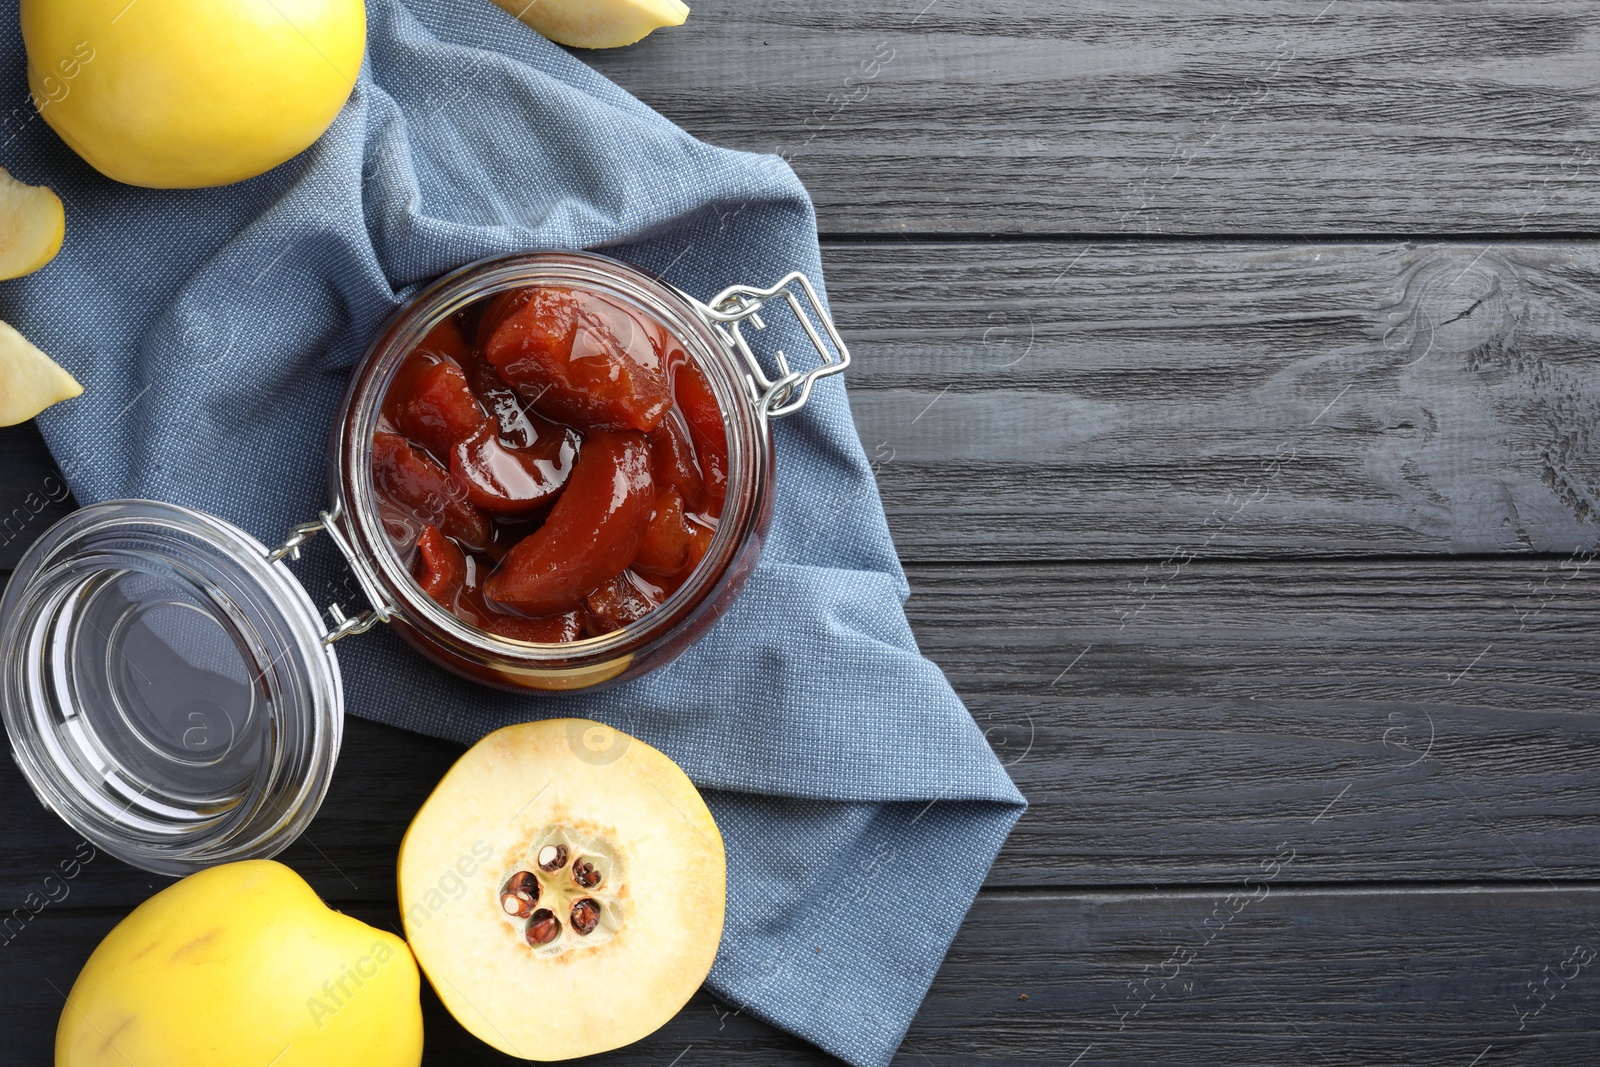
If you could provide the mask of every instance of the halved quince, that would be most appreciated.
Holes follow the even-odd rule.
[[[52,260],[61,247],[64,235],[64,209],[59,197],[47,187],[25,185],[0,167],[0,280],[20,277],[40,269]]]
[[[27,421],[54,403],[80,395],[83,391],[82,387],[72,376],[8,324],[0,321],[0,426],[8,426]]]
[[[684,24],[690,9],[679,0],[494,0],[498,5],[546,37],[560,44],[589,49],[620,47],[635,43],[658,28]]]
[[[556,1060],[599,1053],[642,1039],[672,1018],[697,990],[710,970],[720,941],[725,909],[725,856],[720,832],[695,787],[667,755],[597,721],[566,719],[510,726],[486,736],[455,764],[421,808],[401,844],[398,893],[408,940],[444,1005],[468,1031],[503,1052],[525,1059]]]

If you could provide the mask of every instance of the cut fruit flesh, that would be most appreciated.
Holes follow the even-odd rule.
[[[651,517],[655,492],[649,469],[648,443],[643,433],[593,430],[584,443],[561,495],[541,528],[513,546],[498,570],[483,585],[488,601],[533,617],[561,612],[574,607],[589,592],[623,571],[634,557]]]
[[[0,279],[12,279],[31,273],[48,264],[60,249],[64,235],[64,209],[59,197],[47,187],[27,185],[11,177],[4,169],[0,169]]]
[[[0,426],[9,426],[25,422],[55,403],[81,395],[83,387],[65,370],[6,323],[0,321]]]
[[[692,783],[667,756],[627,735],[589,720],[549,720],[504,728],[483,738],[448,772],[416,816],[400,848],[399,894],[408,940],[445,1006],[470,1032],[502,1051],[528,1060],[556,1060],[598,1053],[638,1041],[674,1017],[707,977],[719,945],[725,910],[725,858],[720,832]],[[477,854],[493,856],[485,863],[462,862]]]
[[[546,37],[561,44],[582,48],[606,48],[626,46],[637,42],[657,28],[680,25],[688,18],[689,8],[678,0],[540,0],[536,4],[523,0],[494,0],[498,5]]]

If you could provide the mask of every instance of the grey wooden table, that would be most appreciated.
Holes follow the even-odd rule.
[[[695,134],[725,145],[786,154],[815,195],[833,304],[856,353],[851,399],[915,593],[909,611],[925,651],[943,667],[1033,803],[978,900],[902,1050],[903,1064],[1574,1064],[1600,1062],[1600,719],[1595,716],[1600,441],[1600,9],[1582,0],[1049,3],[1044,0],[845,0],[840,4],[699,0],[688,26],[589,61]],[[336,905],[375,922],[394,922],[393,855],[408,819],[458,748],[354,721],[331,798],[288,860]],[[7,1062],[46,1063],[62,995],[99,936],[161,883],[101,858],[71,882],[69,894],[0,938],[0,1044]],[[822,1054],[702,994],[668,1028],[605,1064],[814,1064]],[[73,850],[74,836],[37,806],[9,762],[0,768],[0,910],[22,908]],[[67,508],[34,430],[0,435],[0,564]],[[502,1063],[429,1003],[429,1064]]]

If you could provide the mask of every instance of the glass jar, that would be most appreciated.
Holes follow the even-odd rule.
[[[626,681],[669,661],[702,634],[741,590],[759,555],[772,510],[775,470],[769,420],[800,408],[817,377],[843,369],[847,354],[803,277],[792,276],[771,290],[731,289],[709,305],[699,305],[657,279],[617,261],[591,254],[546,253],[493,259],[451,274],[424,290],[382,330],[349,383],[330,454],[330,494],[334,505],[322,525],[334,528],[371,606],[353,628],[387,620],[416,649],[450,669],[502,689],[571,690]],[[402,362],[443,319],[496,293],[530,286],[559,286],[595,292],[661,324],[705,374],[722,413],[728,448],[728,490],[722,516],[705,559],[682,586],[642,619],[615,632],[570,643],[541,645],[501,638],[466,624],[424,593],[391,547],[378,510],[371,472],[371,448],[383,397]],[[742,324],[763,327],[759,306],[783,292],[823,358],[816,368],[802,373],[791,371],[784,355],[775,355],[779,377],[770,378],[743,339]],[[790,285],[806,297],[823,330],[819,334]],[[830,351],[823,334],[837,347],[839,356]]]
[[[214,863],[274,855],[297,837],[315,814],[329,784],[342,732],[343,701],[334,642],[386,622],[429,659],[475,682],[522,691],[566,691],[619,683],[661,666],[693,643],[737,597],[759,556],[774,504],[775,462],[769,422],[802,408],[816,380],[846,368],[850,355],[806,278],[794,273],[767,289],[735,285],[704,305],[642,270],[593,253],[548,252],[501,257],[462,268],[425,287],[382,328],[352,375],[335,427],[329,458],[330,506],[272,551],[233,525],[192,509],[151,501],[118,501],[84,507],[51,528],[24,554],[0,603],[0,705],[16,760],[41,800],[98,847],[138,867],[179,875]],[[702,369],[722,414],[728,447],[728,489],[720,521],[698,569],[653,611],[617,631],[564,644],[534,644],[496,636],[469,625],[426,596],[392,546],[376,505],[371,447],[384,393],[405,358],[444,317],[497,292],[535,284],[589,290],[657,321]],[[287,565],[307,540],[323,532],[338,547],[367,603],[354,610],[331,604],[325,620]],[[744,332],[766,329],[761,310],[787,305],[820,358],[806,370],[793,370],[783,352],[772,352],[770,374]]]

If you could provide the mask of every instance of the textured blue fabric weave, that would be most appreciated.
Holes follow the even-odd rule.
[[[369,54],[353,96],[331,130],[308,153],[253,181],[210,191],[150,191],[115,185],[91,171],[25,108],[4,125],[0,162],[21,180],[52,185],[68,205],[64,252],[42,273],[0,286],[0,315],[71,369],[88,391],[40,419],[49,445],[80,502],[147,496],[223,515],[270,544],[325,505],[325,441],[347,373],[382,320],[425,281],[487,255],[543,248],[594,248],[655,270],[702,300],[732,283],[769,284],[793,268],[822,279],[813,211],[801,184],[782,160],[713,148],[699,142],[484,0],[369,0]],[[717,995],[858,1065],[889,1061],[990,864],[1024,803],[941,672],[919,654],[901,608],[908,591],[838,377],[819,385],[806,411],[778,425],[779,505],[763,560],[742,599],[699,645],[666,669],[612,692],[541,699],[486,691],[433,668],[380,631],[339,644],[350,713],[466,743],[505,723],[559,714],[602,718],[669,752],[704,790],[726,838],[730,867],[728,927],[710,983]],[[0,77],[11,100],[26,100],[23,52],[14,32],[0,42]],[[6,25],[17,25],[16,0],[3,0]],[[806,350],[796,331],[785,349]]]

